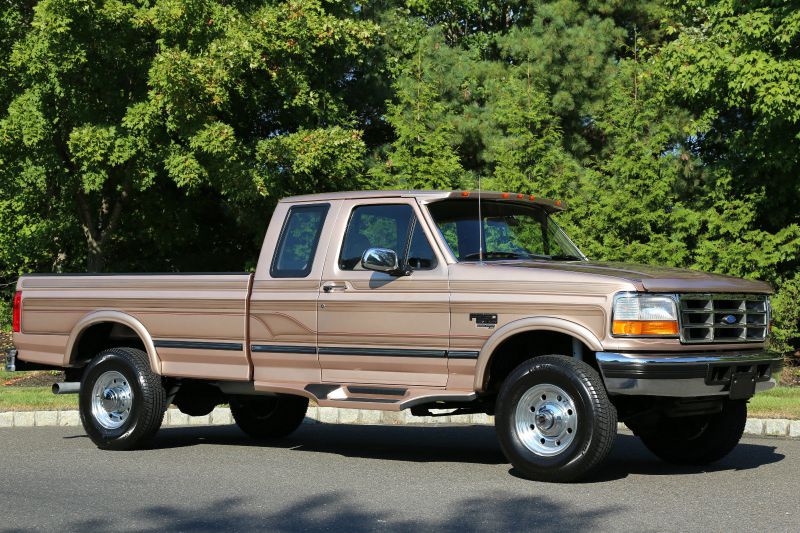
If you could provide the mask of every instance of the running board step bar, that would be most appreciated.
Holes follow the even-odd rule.
[[[371,385],[312,384],[306,386],[304,390],[314,396],[320,405],[357,403],[361,404],[370,403],[396,406],[399,411],[421,405],[441,404],[450,409],[450,405],[468,403],[474,401],[477,397],[476,392],[447,392],[442,390],[393,387],[386,387]]]

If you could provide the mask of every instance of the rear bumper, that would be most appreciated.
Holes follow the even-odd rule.
[[[756,392],[772,388],[775,384],[774,374],[783,367],[782,355],[766,351],[744,351],[738,352],[679,353],[625,353],[599,352],[595,355],[609,395],[637,395],[679,397],[728,396],[735,398],[746,398]]]

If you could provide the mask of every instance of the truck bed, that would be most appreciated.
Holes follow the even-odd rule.
[[[56,366],[72,366],[76,361],[96,355],[95,347],[87,344],[98,335],[90,329],[79,336],[78,332],[94,322],[99,323],[113,316],[125,324],[103,334],[111,337],[128,338],[143,327],[152,339],[152,346],[143,346],[150,355],[155,369],[164,375],[237,380],[250,380],[250,365],[245,347],[247,304],[252,275],[248,273],[222,273],[168,274],[129,274],[93,275],[79,274],[27,275],[20,278],[16,289],[22,292],[23,332],[17,339],[17,346],[30,362]]]

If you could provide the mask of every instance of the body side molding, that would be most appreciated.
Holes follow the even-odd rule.
[[[153,341],[156,348],[169,348],[192,349],[218,350],[231,351],[243,351],[243,344],[239,343],[217,342],[193,341],[186,341],[163,339],[157,339]]]

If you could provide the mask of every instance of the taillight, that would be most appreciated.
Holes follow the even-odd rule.
[[[21,333],[21,310],[22,292],[19,291],[15,293],[13,304],[13,317],[12,322],[13,332],[17,333]]]

